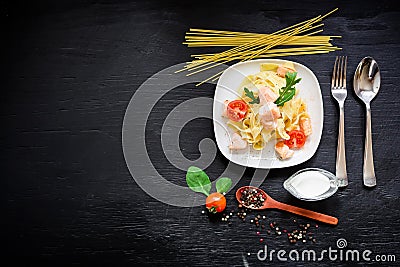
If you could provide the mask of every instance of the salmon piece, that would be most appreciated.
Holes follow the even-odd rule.
[[[289,148],[287,145],[286,146],[282,140],[275,145],[275,150],[277,154],[278,154],[281,159],[287,159],[292,157],[294,153],[294,151],[290,149]]]
[[[263,125],[266,130],[273,129],[276,127],[276,123],[277,119],[281,117],[281,114],[279,109],[276,104],[272,103],[273,102],[268,102],[268,103],[262,106],[259,110],[259,115],[262,126]]]
[[[277,120],[273,120],[275,121],[266,121],[268,122],[261,121],[262,124],[264,129],[267,131],[274,130],[277,126]]]
[[[247,144],[248,145],[247,141],[243,140],[239,134],[237,133],[233,133],[231,140],[231,144],[229,145],[229,149],[234,150],[241,150],[247,148]]]
[[[266,86],[264,87],[258,88],[259,92],[260,103],[263,104],[270,102],[275,102],[278,98],[279,97],[270,87]]]
[[[304,136],[308,136],[311,135],[312,131],[311,125],[311,121],[310,118],[307,118],[303,117],[302,119],[301,117],[299,124],[300,124],[300,128],[303,132],[306,135]]]
[[[225,100],[223,104],[224,105],[223,110],[222,116],[228,118],[227,109],[228,109],[228,105],[230,101],[229,100]]]
[[[295,70],[293,69],[291,69],[287,67],[280,65],[277,70],[277,75],[283,78],[284,78],[286,74],[289,70],[291,72],[295,72]]]

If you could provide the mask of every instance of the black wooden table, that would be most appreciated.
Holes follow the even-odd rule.
[[[237,3],[226,1],[135,1],[46,1],[38,3],[20,1],[2,5],[3,35],[1,118],[1,164],[3,172],[1,179],[3,261],[12,260],[10,265],[86,265],[217,266],[312,265],[327,266],[332,264],[353,266],[355,262],[325,259],[321,262],[293,261],[280,262],[274,255],[273,261],[260,261],[255,254],[267,244],[269,251],[313,249],[318,252],[329,248],[338,249],[337,239],[347,240],[347,250],[372,250],[371,261],[377,255],[395,256],[398,262],[386,262],[379,265],[396,265],[400,261],[399,246],[399,149],[400,105],[398,101],[399,57],[399,8],[394,1],[377,1],[304,2],[296,1],[244,1]],[[322,139],[316,154],[308,161],[298,166],[270,171],[262,186],[273,197],[281,201],[339,217],[339,224],[335,227],[321,224],[315,229],[315,222],[278,211],[263,211],[266,225],[274,221],[289,229],[294,226],[293,220],[311,224],[317,242],[290,244],[285,236],[268,235],[264,229],[258,237],[256,227],[248,222],[243,223],[234,215],[230,225],[202,214],[203,207],[185,208],[164,204],[145,193],[132,178],[125,161],[122,148],[122,124],[128,103],[141,84],[154,74],[170,66],[187,61],[193,51],[209,51],[188,48],[181,44],[185,31],[192,27],[268,33],[329,11],[336,7],[340,10],[325,20],[324,33],[328,35],[343,35],[335,42],[343,51],[324,55],[296,56],[286,58],[306,65],[314,71],[321,85],[324,107],[324,124]],[[368,191],[362,184],[362,171],[364,132],[364,108],[351,90],[345,104],[347,163],[350,185],[325,201],[307,203],[297,200],[282,188],[282,182],[294,172],[306,167],[319,167],[334,172],[338,123],[338,108],[330,93],[330,75],[336,54],[349,56],[348,69],[351,75],[362,57],[372,55],[381,66],[382,84],[379,94],[372,104],[374,154],[378,187]],[[176,106],[195,97],[212,98],[215,86],[209,84],[199,88],[190,83],[176,88],[163,97],[152,110],[146,128],[147,150],[154,166],[165,179],[179,185],[185,185],[185,172],[167,162],[160,144],[160,132],[167,115]],[[192,161],[200,156],[199,143],[203,138],[214,138],[211,119],[195,119],[186,125],[179,136],[182,154]],[[218,178],[229,162],[218,152],[214,161],[206,170],[212,179]],[[248,168],[235,188],[248,184],[255,170]],[[237,210],[233,190],[227,194],[228,210]],[[362,265],[378,263],[362,261]]]

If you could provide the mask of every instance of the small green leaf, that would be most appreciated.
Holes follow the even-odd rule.
[[[292,99],[295,94],[296,90],[294,86],[296,84],[300,82],[301,78],[296,79],[297,73],[298,72],[287,72],[285,76],[286,82],[286,86],[279,89],[279,94],[280,94],[278,98],[275,102],[278,106],[283,106],[284,103]]]
[[[216,182],[216,188],[217,192],[221,193],[225,193],[229,190],[232,185],[232,180],[230,178],[222,177],[223,178],[219,178]]]
[[[191,190],[205,194],[207,197],[210,193],[211,187],[211,183],[209,178],[205,172],[199,168],[194,166],[190,166],[188,170],[186,176],[186,180],[188,185]]]
[[[260,100],[258,96],[257,99],[254,95],[254,93],[247,88],[244,88],[245,94],[247,96],[251,99],[252,99],[252,101],[248,103],[251,104],[259,104],[260,102]]]

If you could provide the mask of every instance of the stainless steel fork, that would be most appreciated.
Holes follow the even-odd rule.
[[[336,164],[336,175],[338,179],[339,183],[339,187],[344,187],[348,185],[348,181],[346,167],[345,145],[344,134],[344,102],[347,96],[346,83],[346,74],[347,60],[347,56],[340,56],[336,58],[333,71],[331,85],[331,91],[332,95],[337,101],[339,105],[340,114],[339,119],[339,128],[337,149]]]

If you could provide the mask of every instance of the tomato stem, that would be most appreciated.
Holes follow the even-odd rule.
[[[211,206],[213,207],[209,208],[209,212],[214,213],[214,214],[217,213],[216,207],[215,206]]]

